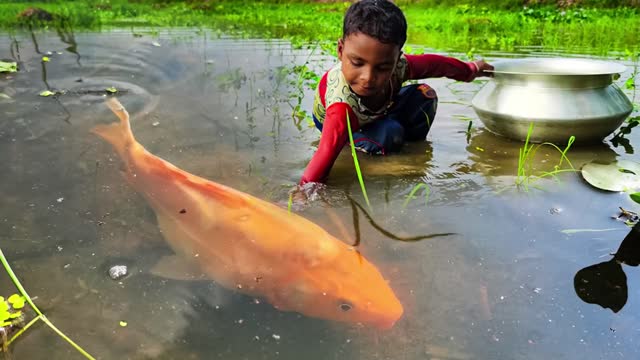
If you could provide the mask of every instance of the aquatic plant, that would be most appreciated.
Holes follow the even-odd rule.
[[[357,174],[359,183],[366,203],[371,211],[371,205],[368,198],[366,188],[363,179],[358,160],[354,142],[350,122],[350,118],[347,110],[347,125],[349,137],[351,152],[354,162],[355,169]]]
[[[317,41],[307,56],[305,62],[301,65],[297,65],[293,66],[292,73],[297,75],[297,78],[293,84],[294,88],[290,93],[290,98],[295,100],[295,104],[289,103],[292,108],[292,116],[294,121],[294,125],[299,129],[302,121],[305,120],[310,127],[314,126],[312,118],[307,111],[302,109],[302,103],[304,96],[306,90],[314,90],[317,86],[320,80],[320,76],[313,71],[308,66],[312,56],[319,47]]]
[[[1,249],[0,250],[0,258],[5,270],[11,279],[21,295],[21,297],[12,296],[8,300],[11,304],[13,311],[6,310],[9,312],[9,318],[12,319],[11,316],[15,316],[18,310],[24,306],[24,301],[26,301],[37,315],[37,316],[5,342],[3,342],[3,348],[7,349],[10,344],[14,341],[37,321],[41,320],[61,337],[70,344],[87,359],[94,359],[90,354],[74,342],[55,326],[39,309],[34,303],[16,276],[9,264]],[[0,316],[2,316],[2,304],[6,304],[3,298],[0,302]]]
[[[427,206],[431,190],[429,186],[425,183],[419,183],[414,186],[407,196],[403,204],[403,208],[405,208],[412,199],[416,197],[413,196],[422,188],[426,189],[425,190],[425,206]]]
[[[10,73],[17,72],[17,63],[15,62],[8,62],[0,61],[0,73]]]
[[[13,294],[6,299],[2,296],[0,296],[0,345],[2,350],[6,355],[9,351],[8,347],[9,343],[8,336],[9,332],[13,329],[19,328],[23,326],[24,316],[23,312],[21,310],[24,306],[25,298],[17,294]]]
[[[575,140],[574,136],[570,137],[564,150],[561,149],[556,145],[552,143],[546,142],[539,144],[529,144],[530,137],[533,131],[534,124],[530,123],[524,145],[519,151],[518,167],[515,182],[518,187],[522,186],[527,192],[530,185],[535,180],[546,177],[552,177],[557,179],[556,175],[563,172],[575,172],[575,169],[566,155],[567,152]],[[555,148],[560,154],[560,161],[554,166],[554,170],[550,171],[543,171],[536,175],[532,174],[533,168],[533,161],[535,154],[542,146],[549,146]],[[565,159],[570,168],[568,169],[560,169]]]
[[[581,172],[584,179],[591,185],[602,190],[618,192],[627,191],[635,191],[640,188],[640,163],[629,160],[619,160],[606,164],[599,163],[594,161],[586,164],[582,167]]]

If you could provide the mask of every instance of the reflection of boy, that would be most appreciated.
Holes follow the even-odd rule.
[[[419,55],[403,55],[401,50],[406,40],[407,25],[404,15],[396,5],[386,0],[362,0],[351,5],[345,15],[343,26],[343,37],[339,40],[337,49],[339,62],[323,76],[316,90],[313,112],[313,117],[317,128],[322,132],[318,149],[308,165],[299,183],[324,182],[340,151],[348,141],[347,115],[350,120],[355,146],[358,150],[373,154],[382,154],[398,150],[405,141],[416,141],[425,139],[435,115],[437,104],[436,92],[426,84],[401,85],[407,80],[435,77],[446,77],[461,81],[471,81],[478,76],[486,76],[493,67],[483,61],[465,62],[449,57],[429,54]]]

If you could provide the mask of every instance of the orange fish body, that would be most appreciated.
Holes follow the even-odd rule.
[[[195,265],[202,273],[226,288],[264,298],[278,310],[298,312],[313,317],[375,326],[379,328],[390,328],[402,315],[403,307],[376,267],[370,263],[350,247],[307,219],[250,195],[188,173],[146,151],[135,139],[131,131],[128,113],[115,98],[108,101],[108,106],[120,119],[119,123],[96,126],[92,131],[112,144],[125,165],[125,176],[132,186],[145,197],[155,212],[161,232],[177,255]]]

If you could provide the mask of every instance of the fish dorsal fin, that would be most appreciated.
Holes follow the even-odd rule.
[[[157,264],[153,266],[150,272],[154,275],[168,279],[179,280],[187,280],[191,281],[202,280],[206,280],[207,278],[194,262],[190,262],[183,258],[177,255],[173,255],[162,257]]]

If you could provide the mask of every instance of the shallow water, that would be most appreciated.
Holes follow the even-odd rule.
[[[131,115],[134,134],[149,151],[190,172],[282,204],[313,153],[319,134],[304,120],[298,123],[291,115],[301,93],[303,110],[311,107],[313,91],[299,85],[292,66],[306,63],[319,74],[332,64],[332,59],[307,49],[294,49],[285,41],[237,40],[189,30],[170,30],[139,36],[125,30],[100,33],[25,33],[0,36],[0,58],[16,58],[22,71],[14,75],[0,75],[0,91],[11,98],[0,98],[0,200],[0,244],[29,293],[57,326],[97,358],[308,359],[629,359],[640,351],[640,292],[638,268],[623,266],[629,287],[627,304],[617,313],[579,300],[572,281],[578,270],[610,259],[631,228],[612,218],[622,208],[638,211],[639,207],[624,194],[599,192],[587,185],[577,173],[562,173],[558,182],[540,179],[528,192],[515,187],[519,143],[487,133],[468,103],[485,82],[459,83],[444,79],[428,80],[440,97],[438,116],[426,142],[409,144],[402,153],[383,158],[359,156],[376,224],[402,237],[452,232],[456,235],[403,243],[381,233],[359,212],[358,229],[354,229],[350,196],[364,205],[349,153],[345,150],[334,167],[324,201],[315,201],[300,212],[339,237],[339,228],[326,213],[337,213],[353,239],[359,233],[362,251],[385,275],[406,309],[403,317],[391,331],[376,331],[275,311],[270,305],[232,292],[207,281],[190,282],[162,279],[148,272],[160,257],[171,252],[158,231],[152,209],[119,176],[120,161],[109,146],[88,132],[93,125],[116,120],[103,104],[102,90],[114,85]],[[42,324],[21,337],[12,350],[16,358],[43,359],[81,358],[75,351]],[[601,145],[569,149],[568,156],[576,168],[591,160],[637,159],[631,148],[615,147],[607,139]],[[557,151],[541,148],[535,166],[550,169],[559,159]],[[404,209],[403,204],[412,187],[425,181],[431,190],[426,206],[423,192]],[[131,275],[119,282],[109,279],[106,269],[117,264],[128,264]],[[541,49],[515,54],[487,54],[489,60],[518,56],[549,56]],[[14,291],[5,275],[0,277],[2,296]],[[41,97],[37,94],[46,89],[65,91],[60,97]],[[630,66],[617,82],[622,86],[635,64],[616,60]],[[608,231],[564,233],[567,229],[596,229]],[[631,147],[639,141],[637,130],[628,136]],[[467,140],[468,117],[474,122]]]

